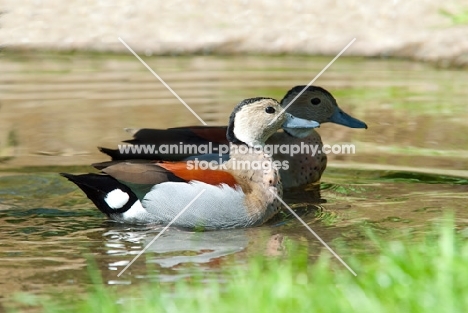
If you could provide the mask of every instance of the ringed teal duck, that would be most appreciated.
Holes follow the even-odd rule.
[[[304,129],[318,127],[319,123],[296,118],[288,113],[281,114],[282,108],[276,100],[269,98],[252,98],[243,101],[237,105],[231,115],[227,131],[227,137],[230,142],[231,158],[225,163],[217,166],[213,169],[205,169],[187,170],[187,162],[163,162],[117,161],[95,166],[102,168],[103,174],[62,175],[77,185],[92,200],[99,210],[115,221],[138,224],[143,223],[167,224],[200,193],[205,190],[172,225],[185,228],[219,229],[247,227],[261,225],[277,213],[281,205],[275,195],[282,196],[282,186],[280,177],[273,158],[261,150],[252,149],[247,152],[240,148],[264,146],[266,140],[281,127],[293,129]],[[248,162],[251,168],[239,167],[239,161]]]
[[[300,144],[314,145],[318,152],[314,155],[310,153],[302,153],[291,156],[287,154],[275,153],[273,157],[277,160],[287,160],[289,164],[289,170],[280,169],[284,189],[319,182],[327,164],[327,156],[321,152],[323,145],[320,135],[313,129],[291,129],[283,127],[284,132],[277,132],[267,141],[267,145],[281,145],[285,144],[302,146]],[[131,130],[134,138],[125,142],[135,145],[153,145],[157,147],[174,144],[205,145],[211,143],[215,151],[219,151],[219,146],[226,143],[225,133],[227,128],[223,126],[197,126],[193,127],[184,127],[165,129],[147,129]],[[310,86],[287,108],[287,112],[297,117],[322,123],[330,122],[353,128],[368,128],[365,123],[345,113],[338,105],[334,97],[326,89],[316,86]],[[101,152],[108,154],[113,160],[134,159],[167,160],[171,161],[192,159],[195,157],[199,159],[219,159],[218,154],[204,155],[197,155],[180,153],[174,154],[123,154],[118,150],[109,149],[100,147]],[[289,90],[281,101],[281,106],[286,107],[307,86],[296,86]],[[223,159],[228,159],[226,154]]]

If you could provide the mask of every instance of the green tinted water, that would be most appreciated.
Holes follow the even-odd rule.
[[[116,276],[160,231],[162,227],[131,227],[108,222],[75,186],[59,176],[58,172],[86,172],[92,170],[87,164],[107,160],[94,148],[99,145],[113,147],[120,141],[130,137],[121,129],[125,127],[166,127],[200,124],[133,56],[77,54],[22,54],[9,52],[1,58],[0,91],[2,95],[0,111],[0,248],[2,263],[0,270],[0,294],[5,296],[18,291],[44,293],[52,289],[83,288],[88,284],[87,259],[90,255],[103,272],[105,281],[110,284],[134,284],[150,280],[173,281],[189,276],[193,267],[215,274],[222,268],[245,262],[246,258],[259,253],[272,256],[283,255],[285,241],[293,241],[307,248],[312,259],[324,248],[299,222],[285,214],[265,226],[252,229],[199,233],[171,229],[159,239],[121,276]],[[317,190],[312,187],[289,192],[284,198],[332,248],[340,249],[343,258],[359,249],[372,251],[364,239],[365,231],[370,228],[391,240],[408,231],[418,236],[426,233],[429,225],[440,220],[445,211],[455,213],[456,227],[462,230],[467,226],[468,214],[466,209],[468,185],[467,175],[468,113],[465,103],[468,93],[468,73],[461,71],[437,70],[423,64],[399,61],[340,58],[316,83],[330,90],[344,110],[369,124],[369,130],[353,130],[334,125],[323,125],[319,130],[325,143],[352,143],[356,145],[356,155],[331,155],[321,186],[321,196],[326,202],[317,201]],[[198,56],[194,57],[152,57],[145,60],[209,125],[224,124],[232,108],[240,99],[260,95],[280,98],[291,86],[308,83],[331,59],[296,56],[280,57],[219,57]]]

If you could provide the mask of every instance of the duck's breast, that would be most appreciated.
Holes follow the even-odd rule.
[[[245,204],[245,196],[242,189],[230,187],[224,184],[220,185],[212,185],[195,181],[189,183],[175,182],[169,182],[156,185],[145,196],[142,200],[140,207],[136,206],[131,210],[125,212],[124,220],[136,222],[143,218],[140,222],[168,224],[194,199],[201,193],[201,195],[176,219],[172,225],[187,228],[216,229],[238,228],[251,226],[256,223],[255,217],[248,213]],[[148,214],[143,214],[143,210]]]
[[[293,137],[283,133],[276,133],[266,144],[279,145],[289,145],[288,153],[274,153],[274,159],[282,162],[287,161],[287,168],[282,167],[280,170],[280,174],[283,185],[285,189],[317,182],[320,180],[322,174],[326,167],[327,161],[326,155],[322,153],[322,148],[323,146],[320,135],[316,132],[307,137],[302,139]],[[293,144],[300,152],[291,155],[292,148]]]

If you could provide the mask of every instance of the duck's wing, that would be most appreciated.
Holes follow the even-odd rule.
[[[221,143],[227,143],[226,134],[227,126],[191,126],[187,127],[179,127],[164,129],[149,129],[145,128],[139,129],[127,129],[128,132],[132,133],[133,139],[124,142],[134,144],[147,144],[145,143],[156,144],[162,143],[169,144],[182,142],[206,143],[206,142]]]
[[[119,149],[112,149],[99,147],[100,151],[110,156],[114,160],[126,160],[137,159],[178,161],[195,155],[209,153],[207,150],[200,149],[201,146],[211,147],[216,153],[221,145],[227,145],[226,132],[227,126],[193,126],[191,127],[182,127],[163,129],[126,129],[133,135],[133,139],[124,141],[127,145],[119,145]]]
[[[219,185],[224,184],[233,187],[239,184],[231,173],[218,169],[202,169],[196,165],[196,163],[192,161],[168,162],[163,162],[139,160],[129,160],[127,161],[112,161],[93,164],[94,167],[118,180],[126,183],[142,185],[148,185],[152,186],[166,182],[186,182],[197,181],[213,185]]]

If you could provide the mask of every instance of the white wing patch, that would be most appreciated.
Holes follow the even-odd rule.
[[[104,199],[110,208],[115,209],[119,209],[123,207],[128,201],[129,199],[129,195],[125,192],[118,188],[108,193]]]

